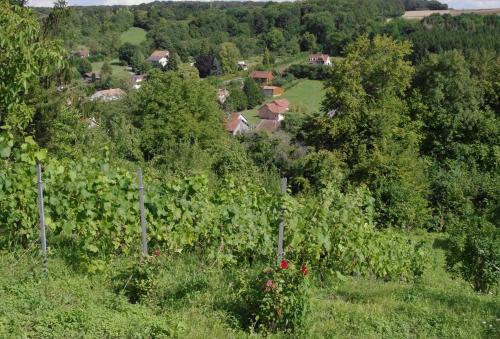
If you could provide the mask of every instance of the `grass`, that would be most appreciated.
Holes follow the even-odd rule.
[[[135,45],[139,45],[141,43],[146,40],[146,32],[144,29],[137,27],[131,27],[126,31],[122,33],[120,37],[122,44],[126,43],[130,43]]]
[[[158,282],[158,286],[145,300],[132,305],[123,294],[117,293],[116,286],[127,283],[114,278],[127,258],[119,259],[101,274],[89,275],[74,271],[65,261],[54,255],[49,259],[50,274],[47,279],[41,275],[39,258],[34,254],[8,253],[0,253],[0,337],[32,337],[41,338],[96,337],[117,338],[128,337],[233,338],[260,337],[251,334],[243,327],[244,313],[238,294],[238,280],[250,269],[246,267],[220,269],[192,254],[166,258]],[[429,244],[431,264],[421,280],[415,283],[385,282],[368,278],[338,278],[323,272],[323,280],[313,266],[310,276],[312,280],[311,305],[303,331],[296,337],[307,338],[396,338],[419,337],[442,338],[494,338],[500,335],[500,304],[498,295],[481,295],[476,293],[461,279],[453,280],[444,269],[444,254],[441,236],[424,235],[424,239]],[[251,269],[259,269],[260,265]]]
[[[131,76],[127,70],[125,66],[120,65],[118,59],[112,59],[114,60],[107,61],[110,65],[112,69],[112,77],[114,78],[128,80]],[[93,72],[100,71],[103,64],[104,64],[104,60],[100,62],[96,62],[92,63],[92,68]]]
[[[313,80],[301,79],[292,87],[286,90],[284,94],[280,97],[267,99],[266,102],[283,98],[289,100],[291,107],[291,111],[303,114],[311,114],[320,110],[324,94],[323,81]],[[259,106],[249,110],[247,110],[241,113],[248,119],[250,123],[256,125],[260,119],[258,112]]]

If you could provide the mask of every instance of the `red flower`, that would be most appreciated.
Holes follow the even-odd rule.
[[[281,268],[283,269],[287,269],[288,267],[288,262],[286,260],[282,260],[281,263]]]
[[[161,251],[159,249],[155,249],[153,252],[153,254],[156,258],[157,257],[161,255]]]
[[[300,270],[303,274],[305,277],[308,273],[308,269],[306,265],[304,264],[303,263],[300,269]]]

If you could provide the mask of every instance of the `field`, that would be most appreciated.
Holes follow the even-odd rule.
[[[142,42],[146,40],[146,32],[144,29],[136,27],[131,27],[131,28],[121,34],[121,40],[122,44],[127,42],[135,45],[139,45]]]
[[[309,114],[319,111],[324,94],[323,82],[315,80],[298,80],[294,86],[286,90],[282,96],[266,100],[270,101],[283,98],[289,100],[291,105],[291,109],[295,110],[299,113]],[[258,111],[259,106],[251,110],[244,111],[243,113],[248,120],[253,124],[257,124],[259,120]]]
[[[481,15],[487,15],[500,14],[500,8],[494,9],[480,9],[460,10],[456,10],[452,9],[448,10],[426,10],[410,11],[406,11],[402,18],[409,19],[420,20],[426,17],[430,16],[434,14],[442,14],[440,15],[448,14],[454,16],[465,14],[469,14],[471,13]]]
[[[121,338],[179,337],[184,338],[234,338],[261,337],[248,332],[244,325],[246,316],[236,287],[241,277],[250,271],[257,271],[261,266],[221,269],[193,254],[185,254],[159,258],[165,262],[156,288],[144,302],[133,304],[120,292],[127,281],[116,280],[116,273],[127,259],[123,258],[101,274],[90,275],[74,271],[68,262],[59,259],[55,253],[49,259],[50,274],[48,278],[42,277],[39,258],[32,251],[13,253],[1,253],[0,261],[0,337],[66,338],[70,337]],[[423,235],[429,246],[431,264],[421,281],[414,283],[385,282],[368,278],[344,277],[317,272],[311,267],[310,309],[304,326],[297,336],[303,338],[406,338],[410,337],[443,338],[494,338],[500,335],[500,303],[498,296],[477,294],[461,279],[453,280],[444,268],[443,236]]]
[[[115,78],[127,79],[131,78],[129,73],[125,67],[119,64],[119,60],[118,59],[114,59],[110,61],[107,61],[110,65],[112,69],[112,76]],[[96,62],[92,63],[92,68],[93,72],[100,71],[102,66],[104,62],[102,61],[100,62]]]

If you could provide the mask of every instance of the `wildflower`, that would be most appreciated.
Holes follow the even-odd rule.
[[[157,257],[161,255],[161,251],[159,249],[155,249],[153,252],[153,254],[156,258]]]
[[[282,260],[281,263],[281,268],[283,269],[287,269],[288,267],[288,262],[286,260]]]
[[[275,282],[274,284],[273,280],[269,279],[268,281],[267,279],[266,285],[264,289],[265,292],[269,292],[275,289],[276,287]]]
[[[306,265],[304,264],[303,263],[300,269],[300,270],[303,274],[305,277],[308,273],[308,269]]]

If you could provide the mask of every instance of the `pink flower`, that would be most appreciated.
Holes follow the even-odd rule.
[[[283,269],[287,269],[288,267],[288,262],[286,260],[282,260],[281,263],[281,268]]]
[[[303,274],[305,277],[308,273],[308,269],[306,265],[304,264],[303,263],[300,269],[300,270]]]
[[[275,282],[274,284],[273,280],[269,279],[270,280],[267,280],[264,290],[265,292],[269,292],[275,289],[276,287]]]

